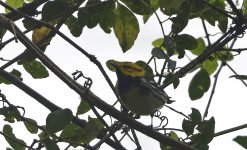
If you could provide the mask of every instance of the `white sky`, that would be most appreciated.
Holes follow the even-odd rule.
[[[154,39],[162,37],[161,30],[155,17],[153,16],[146,25],[141,25],[139,36],[131,50],[126,53],[122,53],[114,34],[107,35],[98,27],[91,30],[85,28],[80,38],[73,38],[74,41],[91,54],[95,55],[105,68],[108,74],[114,83],[116,82],[116,77],[114,73],[108,70],[105,66],[105,62],[110,59],[129,61],[134,61],[141,60],[146,61],[149,59],[152,47],[151,43]],[[216,126],[216,132],[247,123],[243,115],[247,113],[246,104],[246,97],[245,93],[246,89],[242,83],[235,79],[228,77],[234,74],[225,66],[220,75],[213,100],[209,110],[208,119],[212,116],[215,116]],[[62,39],[56,36],[46,50],[46,54],[66,72],[70,75],[75,69],[83,71],[84,75],[93,78],[93,84],[91,90],[98,96],[105,100],[110,104],[114,102],[115,98],[109,87],[97,67],[92,63],[86,57],[71,46]],[[79,103],[79,96],[69,88],[50,72],[50,77],[46,79],[35,80],[28,74],[24,71],[22,67],[14,65],[7,69],[11,71],[13,67],[19,70],[23,73],[24,82],[60,107],[73,109],[74,114]],[[203,115],[210,93],[211,87],[202,99],[193,102],[189,99],[188,92],[188,86],[193,74],[187,74],[186,77],[180,79],[180,85],[175,91],[171,85],[165,90],[176,102],[170,106],[186,114],[191,113],[191,107],[197,108]],[[46,116],[50,112],[27,95],[13,86],[8,86],[1,84],[0,88],[7,98],[12,104],[25,107],[26,111],[26,116],[35,119],[39,125],[44,125]],[[231,140],[238,135],[247,135],[247,130],[244,129],[239,131],[218,137],[214,138],[210,145],[210,150],[221,149],[234,149],[240,150],[243,148]],[[15,135],[19,138],[23,138],[29,146],[34,138],[38,139],[38,137],[29,133],[24,127],[22,123],[16,123],[12,125]],[[0,51],[0,57],[10,59],[23,51],[24,47],[19,44],[12,43]],[[183,117],[164,107],[161,112],[169,118],[169,123],[167,127],[181,128]],[[242,52],[241,55],[235,57],[233,62],[228,63],[240,74],[247,74],[246,65],[246,53]],[[194,35],[195,37],[204,36],[204,32],[201,28],[200,20],[192,20],[187,28],[182,32]],[[138,134],[143,150],[155,149],[159,149],[159,144],[148,137]],[[246,47],[245,38],[236,43],[236,47]],[[178,65],[180,68],[190,61],[185,58],[183,60],[179,60]],[[143,117],[140,121],[148,125],[150,122],[150,117]],[[0,136],[1,147],[5,148],[7,144],[4,138]],[[3,125],[8,123],[3,121],[3,117],[0,115],[0,129],[2,130]],[[170,31],[169,27],[170,23],[166,23],[164,27],[166,35]],[[129,144],[122,144],[129,149],[135,149],[129,145],[134,145],[128,141],[123,141]],[[72,38],[68,32],[67,27],[63,27],[61,31]],[[216,33],[213,29],[209,33]],[[211,85],[215,79],[211,78]],[[186,137],[182,133],[181,137]],[[0,65],[4,64],[0,61]]]

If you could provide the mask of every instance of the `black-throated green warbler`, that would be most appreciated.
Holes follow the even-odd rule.
[[[132,112],[138,115],[152,115],[155,110],[161,109],[164,105],[166,103],[170,103],[172,102],[167,94],[161,89],[159,89],[158,85],[155,81],[153,77],[148,76],[145,74],[145,70],[142,67],[135,63],[129,62],[121,62],[113,61],[109,63],[115,68],[118,80],[118,84],[117,86],[120,97],[125,106]]]

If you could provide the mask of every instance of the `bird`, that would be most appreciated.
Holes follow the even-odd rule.
[[[114,68],[117,76],[118,81],[117,82],[117,89],[120,97],[124,106],[134,114],[143,116],[152,115],[155,111],[161,109],[167,102],[168,104],[173,102],[163,89],[159,88],[159,84],[154,80],[154,77],[147,73],[145,69],[136,63],[130,62],[125,62],[111,61],[109,64]]]

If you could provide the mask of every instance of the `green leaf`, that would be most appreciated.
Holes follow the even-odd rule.
[[[198,125],[200,122],[201,124],[202,118],[201,113],[199,112],[200,111],[194,108],[192,108],[192,113],[189,115],[193,124]]]
[[[118,3],[118,5],[115,16],[113,28],[116,36],[121,47],[123,52],[125,52],[130,49],[133,45],[138,35],[139,31],[139,26],[138,21],[134,14],[124,6],[122,4]]]
[[[247,14],[247,1],[245,0],[243,2],[243,7],[242,11],[244,16]]]
[[[139,0],[121,0],[130,10],[139,15],[147,15],[151,13],[152,13],[152,9],[149,8],[151,7],[150,4],[150,0],[142,0],[142,2]],[[146,4],[146,5],[144,4],[145,2]],[[149,6],[147,6],[148,4]]]
[[[67,2],[63,1],[48,1],[47,4],[46,2],[42,8],[42,20],[45,21],[50,21],[58,18],[65,14],[66,10],[69,10],[70,8],[69,4]]]
[[[202,38],[198,38],[197,40],[196,38],[197,44],[198,45],[195,49],[191,50],[191,53],[197,56],[201,55],[204,51],[205,49],[206,51],[206,46],[204,40]]]
[[[26,118],[26,121],[25,119],[24,124],[26,128],[30,133],[35,134],[38,132],[37,123],[36,121],[30,118]]]
[[[72,111],[69,109],[60,109],[62,110],[58,110],[51,113],[47,116],[46,121],[46,128],[48,133],[55,133],[65,128],[71,121],[73,117]]]
[[[243,80],[247,80],[247,75],[234,75],[230,76],[230,78],[235,77],[237,79]]]
[[[179,141],[179,137],[178,136],[174,131],[170,131],[170,133],[168,134],[170,138],[176,141]],[[169,146],[162,143],[160,143],[160,146],[161,150],[172,150],[173,148]]]
[[[19,70],[14,69],[9,73],[15,76],[20,80],[22,81],[23,80],[21,76],[21,72],[17,71]],[[8,85],[12,83],[10,82],[6,79],[4,77],[0,76],[0,84],[3,83]]]
[[[220,15],[218,18],[218,26],[221,31],[221,32],[225,33],[227,31],[228,23],[228,17],[224,15]]]
[[[218,51],[217,50],[216,55],[217,53],[216,58],[218,58],[218,60],[226,61],[230,61],[234,59],[234,58],[233,54],[229,51]]]
[[[194,132],[195,124],[192,124],[194,123],[189,120],[185,120],[185,118],[182,123],[182,128],[186,134],[188,136],[193,134]]]
[[[219,23],[219,27],[222,32],[225,32],[227,27],[227,17],[226,17],[221,13],[219,11],[212,8],[208,6],[202,11],[202,17],[206,19],[208,23],[212,25],[213,26],[215,26],[215,22],[218,21]],[[212,1],[209,1],[210,4],[216,6],[214,7],[222,8],[220,9],[225,10],[225,5],[224,0],[216,0]]]
[[[153,56],[159,59],[167,59],[168,57],[164,51],[161,49],[156,47],[154,48],[153,48],[151,52],[152,56]]]
[[[45,66],[40,62],[35,60],[30,61],[32,62],[24,62],[23,65],[24,69],[35,79],[45,78],[49,76],[49,75],[48,71],[47,71]]]
[[[202,122],[197,126],[197,130],[200,132],[200,136],[201,140],[202,141],[207,144],[211,142],[214,137],[215,126],[215,122],[214,117],[212,117],[208,120],[205,120]]]
[[[41,141],[45,146],[46,150],[60,150],[60,149],[56,143],[56,142],[52,140],[48,137],[41,140]]]
[[[189,95],[191,99],[191,100],[195,100],[201,98],[204,94],[209,89],[210,85],[210,78],[208,72],[204,69],[202,68],[199,72],[198,71],[192,79],[189,86]]]
[[[111,3],[114,3],[111,1],[112,2],[108,1],[102,2],[99,0],[91,0],[86,3],[85,7],[80,8],[78,12],[78,20],[81,26],[86,26],[91,29],[92,28],[94,28],[98,23],[102,21],[102,17],[106,17],[104,13],[110,8],[107,6]],[[110,18],[112,19],[112,16],[107,16]]]
[[[182,35],[178,35],[174,37],[174,39],[176,46],[177,47],[189,50],[193,50],[193,49],[197,48],[198,45],[196,40],[193,36],[186,34],[180,34]]]
[[[86,101],[81,99],[79,106],[77,108],[77,113],[76,114],[77,116],[83,114],[87,112],[91,109],[89,105]]]
[[[23,6],[24,2],[24,0],[6,0],[6,2],[5,3],[15,9],[16,9]],[[7,13],[12,12],[10,10],[6,9],[5,10],[6,15]]]
[[[178,34],[180,32],[187,26],[188,22],[188,18],[187,18],[183,16],[178,16],[171,18],[172,23],[173,21],[172,26],[172,32],[176,34]]]
[[[116,9],[115,4],[115,2],[113,1],[107,1],[104,3],[108,3],[104,5],[104,10],[103,10],[99,24],[102,30],[106,33],[111,33],[111,28],[113,27],[114,21],[114,17]]]
[[[185,0],[171,0],[173,1],[169,0],[160,0],[160,8],[161,10],[164,14],[169,16],[175,14],[179,12],[179,9],[182,4],[184,1]]]
[[[247,149],[247,136],[238,136],[233,139],[233,140],[242,146],[246,149]]]
[[[102,123],[96,118],[90,118],[89,116],[89,121],[86,123],[85,128],[82,128],[74,124],[70,124],[61,132],[60,137],[60,138],[65,139],[68,141],[72,141],[75,144],[80,144],[82,143],[87,144],[98,136],[98,135],[103,128],[104,127]]]
[[[72,15],[72,16],[69,17],[65,24],[67,25],[68,29],[69,29],[71,34],[75,37],[79,37],[81,35],[83,28],[84,27],[80,26],[79,22],[78,24],[78,19]]]
[[[171,83],[172,82],[175,90],[178,86],[180,82],[179,78],[175,75],[173,73],[169,73],[168,75],[167,73],[165,80],[164,79],[163,84]]]
[[[162,50],[166,50],[163,46],[164,38],[159,38],[155,40],[152,42],[152,45],[156,48],[161,48]]]
[[[209,74],[210,76],[212,74],[217,70],[218,64],[217,60],[213,59],[215,60],[210,61],[212,60],[208,60],[204,61],[202,66]]]
[[[5,136],[6,141],[7,141],[12,148],[16,150],[25,150],[25,147],[26,143],[24,141],[17,138],[16,139],[14,132],[13,134],[13,130],[11,126],[6,124],[7,125],[4,125],[3,129],[3,133],[8,136]]]

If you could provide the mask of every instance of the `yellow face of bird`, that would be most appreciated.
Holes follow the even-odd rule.
[[[135,77],[141,76],[145,76],[145,72],[144,69],[143,69],[138,65],[134,63],[130,62],[115,62],[113,65],[119,69],[122,73],[128,76]]]

